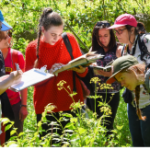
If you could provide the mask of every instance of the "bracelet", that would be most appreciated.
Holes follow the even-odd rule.
[[[21,105],[21,107],[27,107],[27,105]]]

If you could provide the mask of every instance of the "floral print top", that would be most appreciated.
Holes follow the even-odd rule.
[[[96,89],[97,91],[95,92],[100,93],[114,93],[119,92],[120,88],[121,87],[119,83],[115,82],[110,85],[108,84],[106,84],[106,79],[107,81],[108,77],[105,77],[101,75],[94,75],[95,77],[99,77],[100,81],[100,82],[97,83]],[[105,53],[104,50],[100,50],[97,52],[101,54],[105,56],[101,59],[97,60],[97,64],[98,66],[102,66],[104,67],[110,62],[113,60],[114,60],[118,57],[116,57],[116,53],[117,45],[115,45],[113,49]]]

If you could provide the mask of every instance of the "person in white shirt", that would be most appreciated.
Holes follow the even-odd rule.
[[[122,14],[116,18],[114,25],[113,25],[107,29],[114,29],[114,30],[119,41],[119,42],[124,44],[121,54],[121,56],[130,55],[134,55],[137,59],[139,64],[146,64],[146,63],[149,59],[149,57],[142,57],[143,49],[142,50],[143,46],[141,48],[140,45],[140,41],[143,39],[144,44],[148,52],[150,53],[150,34],[143,34],[145,31],[144,24],[140,22],[137,22],[134,16],[130,14]],[[134,92],[132,90],[132,93],[128,86],[127,89],[129,89],[129,90],[128,94],[128,95],[125,92],[124,97],[128,97],[128,102],[127,107],[129,123],[130,133],[131,131],[132,142],[134,147],[146,146],[150,146],[150,96],[149,94],[141,84],[140,89],[140,95],[139,104],[138,106],[141,110],[143,115],[147,116],[147,119],[143,121],[139,119],[136,113],[136,108],[133,100],[136,96]],[[131,92],[130,96],[128,96],[130,94]]]

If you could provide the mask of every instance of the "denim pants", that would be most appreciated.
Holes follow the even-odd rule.
[[[149,105],[146,107],[142,109],[141,108],[142,116],[146,116],[146,120],[145,121],[139,120],[137,115],[136,112],[136,108],[134,107],[129,103],[127,105],[128,116],[129,122],[129,126],[131,134],[132,139],[132,143],[134,147],[139,147],[150,146],[150,105]]]

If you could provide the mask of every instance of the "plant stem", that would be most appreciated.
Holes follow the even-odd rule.
[[[105,0],[101,0],[103,1],[103,5],[104,15],[104,21],[106,17],[105,4]]]
[[[96,112],[96,82],[95,85],[95,99],[94,97],[95,105],[95,114]]]
[[[136,0],[135,1],[143,13],[144,14],[148,13],[147,14],[149,13],[144,11],[144,7],[140,5],[138,1]]]

